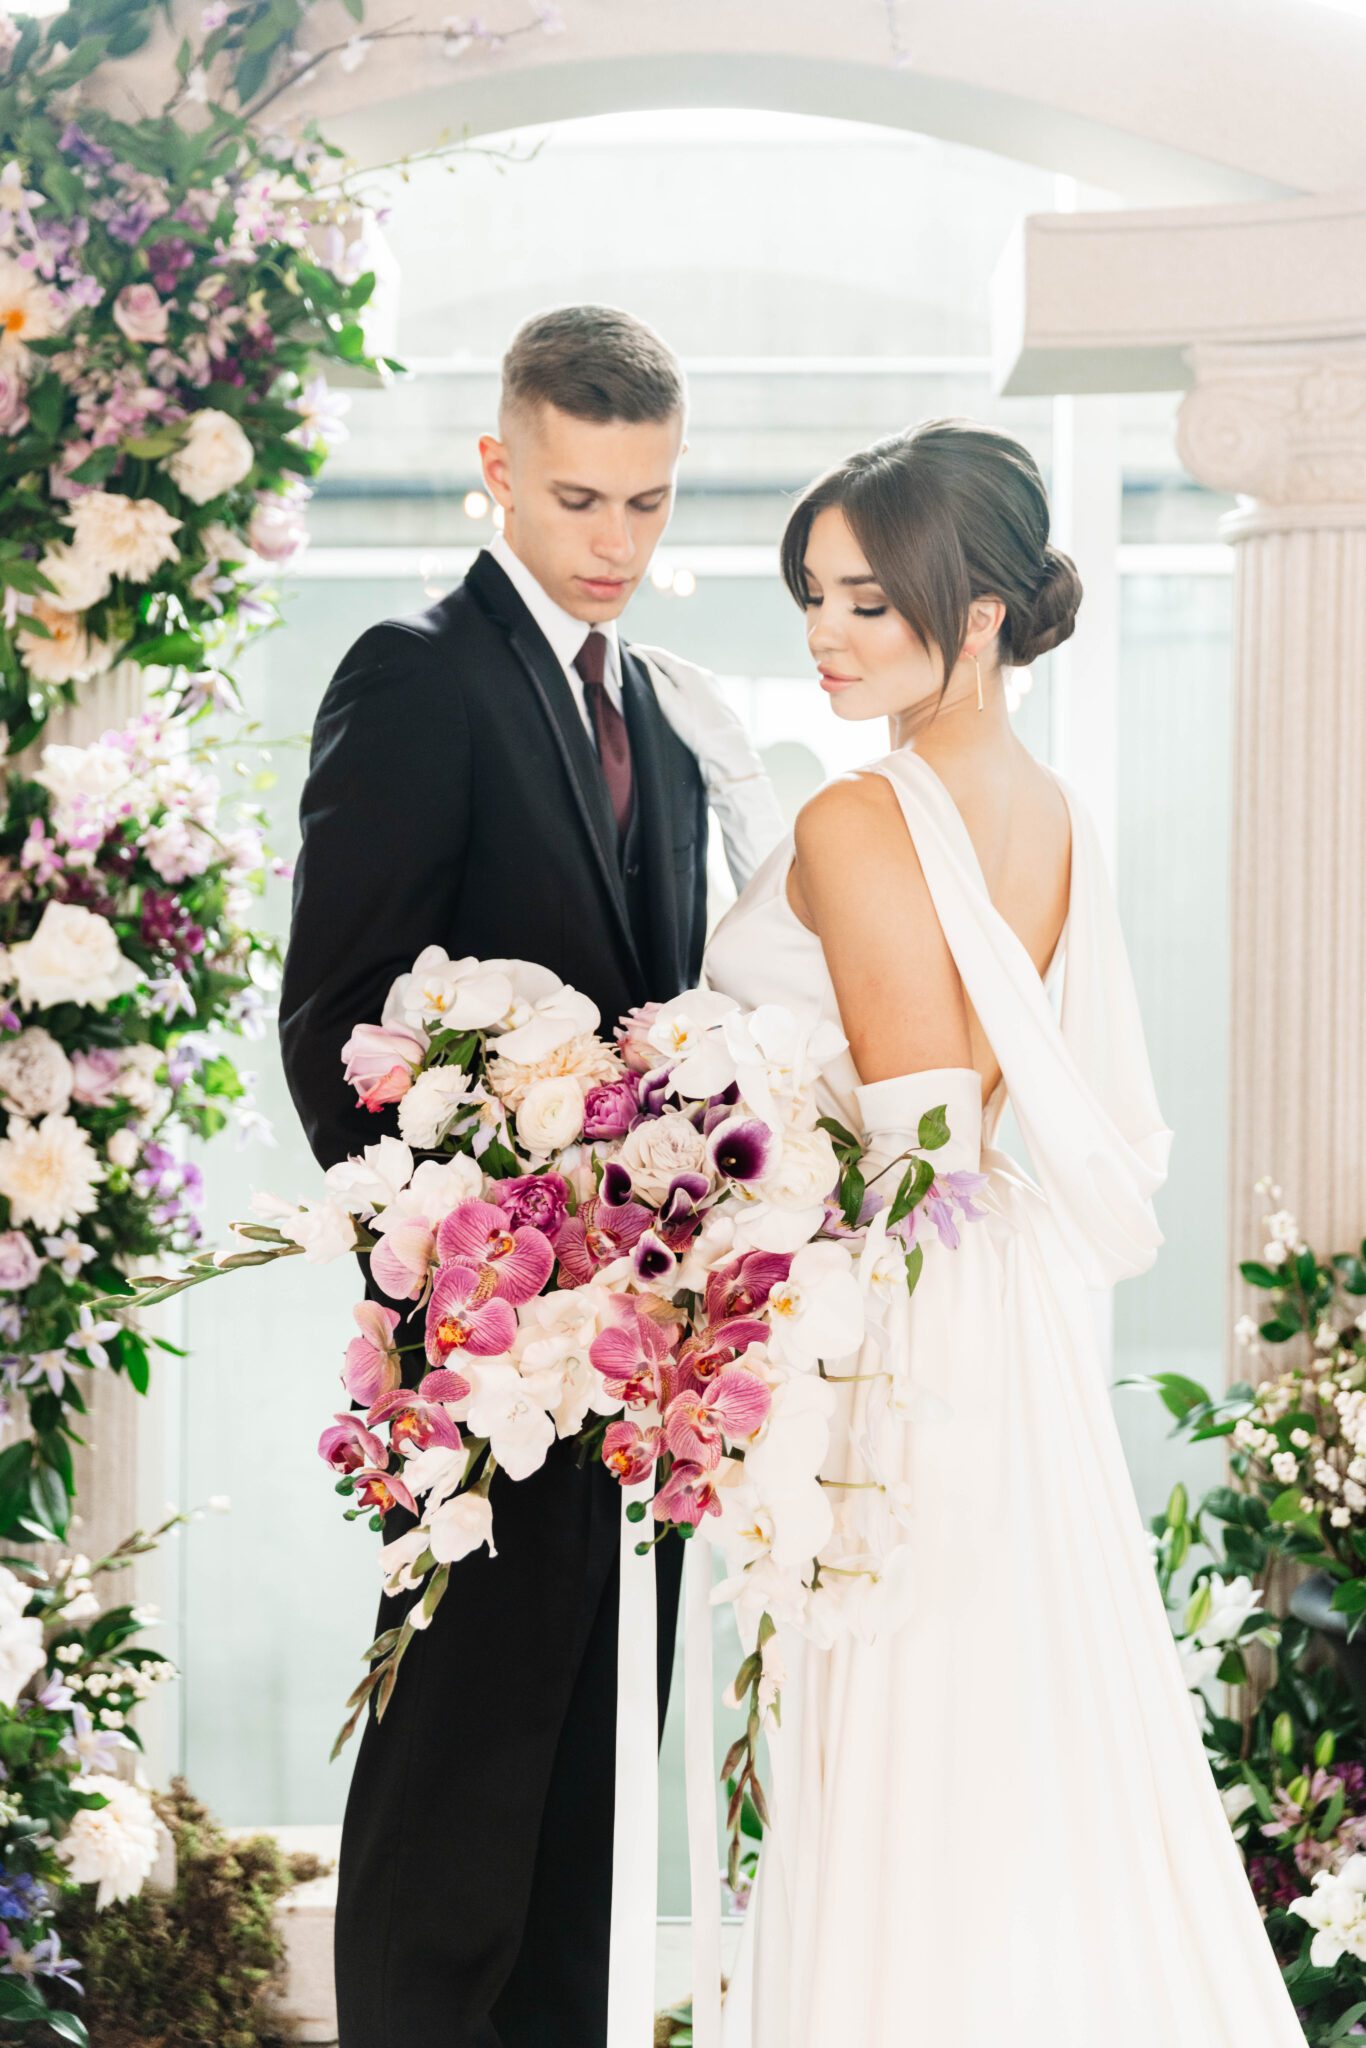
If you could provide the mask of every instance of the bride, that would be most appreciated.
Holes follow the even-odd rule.
[[[1094,826],[1073,790],[1033,759],[1012,733],[1001,679],[1070,635],[1082,591],[1072,562],[1048,543],[1049,509],[1039,470],[1025,447],[993,428],[934,420],[852,456],[806,491],[783,537],[783,568],[835,716],[890,722],[890,753],[817,793],[715,932],[705,960],[709,984],[745,1004],[813,1005],[842,1024],[850,1052],[824,1077],[821,1108],[872,1142],[871,1174],[913,1142],[921,1112],[946,1103],[951,1139],[934,1164],[986,1176],[957,1250],[930,1239],[918,1289],[841,1374],[826,1466],[836,1528],[821,1557],[848,1589],[892,1513],[903,1566],[858,1630],[783,1632],[789,1670],[771,1750],[772,1822],[724,2016],[726,2048],[1288,2048],[1304,2043],[1203,1752],[1110,1405],[1089,1291],[1148,1269],[1162,1240],[1152,1210],[1171,1142],[1155,1100],[1127,957]],[[1025,1165],[995,1146],[1007,1102],[1023,1140]]]

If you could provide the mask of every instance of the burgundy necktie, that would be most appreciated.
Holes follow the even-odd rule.
[[[601,765],[620,834],[624,836],[631,811],[632,793],[632,769],[629,739],[625,720],[608,695],[604,680],[608,643],[604,633],[593,629],[588,635],[575,661],[575,666],[584,683],[586,704],[596,737]]]

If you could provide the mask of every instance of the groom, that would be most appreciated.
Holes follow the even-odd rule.
[[[619,637],[617,622],[646,573],[671,511],[684,431],[685,391],[679,362],[654,332],[618,309],[574,305],[531,319],[504,357],[499,431],[479,443],[487,486],[504,513],[504,529],[455,590],[425,612],[371,627],[343,659],[316,717],[281,1011],[288,1084],[317,1160],[327,1167],[392,1129],[391,1112],[367,1115],[343,1080],[341,1046],[357,1022],[378,1020],[389,985],[428,943],[459,955],[529,958],[553,970],[596,1002],[606,1030],[625,1009],[696,983],[705,938],[707,807],[717,809],[738,884],[782,829],[753,751],[707,675],[662,655],[651,665]],[[345,1813],[335,1954],[342,2048],[604,2048],[609,1958],[620,1493],[608,1472],[558,1442],[532,1479],[493,1484],[497,1555],[463,1559],[429,1629],[413,1639],[383,1723],[367,1718]],[[667,1701],[682,1545],[657,1549],[660,1725]],[[383,1600],[379,1629],[395,1625],[408,1600]]]

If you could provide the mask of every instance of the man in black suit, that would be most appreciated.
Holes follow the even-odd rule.
[[[645,573],[671,510],[684,429],[685,389],[677,360],[654,332],[615,308],[565,307],[524,325],[505,357],[499,433],[480,442],[487,485],[504,512],[504,531],[456,589],[426,612],[371,627],[348,652],[326,692],[315,727],[281,1009],[282,1046],[290,1089],[317,1159],[329,1167],[391,1128],[390,1113],[367,1114],[343,1080],[341,1046],[357,1022],[378,1020],[389,985],[432,942],[451,954],[539,961],[592,998],[607,1029],[625,1009],[696,984],[705,934],[708,803],[719,809],[738,881],[781,829],[752,749],[707,677],[661,656],[655,667],[618,638],[616,622]],[[611,1884],[620,1493],[610,1474],[557,1443],[532,1479],[493,1482],[497,1551],[463,1559],[430,1628],[412,1641],[383,1723],[368,1714],[347,1805],[339,1877],[336,1952],[341,2048],[601,2048],[605,2041]],[[682,1545],[657,1549],[660,1713],[667,1702]],[[400,1620],[409,1595],[382,1601],[380,1629]]]

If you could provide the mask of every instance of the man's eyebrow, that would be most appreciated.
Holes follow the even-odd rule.
[[[602,494],[596,487],[567,480],[551,478],[551,489],[596,497]],[[632,494],[633,498],[667,493],[672,486],[667,480],[644,488]]]

